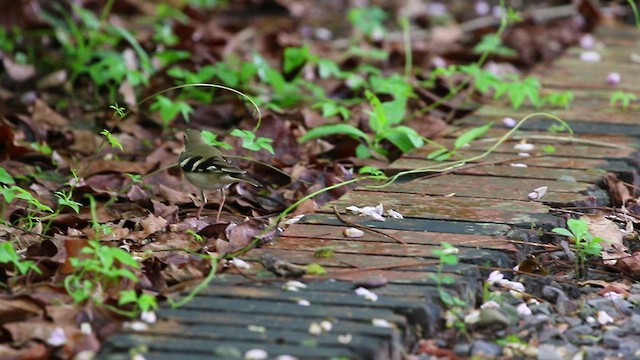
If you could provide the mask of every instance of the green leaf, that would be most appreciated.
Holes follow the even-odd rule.
[[[306,273],[310,275],[322,275],[327,273],[326,269],[320,265],[316,263],[311,263],[306,266]]]
[[[405,126],[398,126],[393,128],[385,133],[384,138],[391,142],[397,147],[404,153],[405,153],[415,148],[418,148],[424,145],[424,142],[421,136],[413,129],[409,127]]]
[[[331,76],[338,78],[342,77],[342,72],[339,67],[337,63],[331,60],[325,59],[320,59],[317,63],[318,68],[318,72],[321,78],[325,79]]]
[[[356,157],[362,159],[367,159],[371,157],[372,156],[370,148],[366,145],[364,144],[360,144],[356,147],[355,154],[356,152]]]
[[[284,56],[283,71],[287,74],[301,66],[309,59],[311,55],[308,46],[304,46],[302,47],[289,47],[285,48],[284,52]]]
[[[335,254],[334,252],[336,247],[334,246],[325,246],[319,248],[315,250],[313,256],[317,258],[330,258],[334,256]]]
[[[131,254],[124,250],[119,248],[111,248],[111,255],[121,263],[125,265],[127,265],[137,269],[141,267],[137,260],[133,258]]]
[[[564,228],[555,228],[551,231],[557,234],[569,237],[573,237],[573,234],[568,230]]]
[[[8,185],[12,185],[15,184],[15,181],[11,175],[2,167],[0,167],[0,183]]]
[[[110,131],[106,129],[105,129],[100,132],[100,134],[104,135],[112,148],[118,148],[119,150],[123,150],[123,146],[122,145],[118,139],[112,135]]]
[[[149,311],[153,309],[157,308],[157,301],[155,297],[151,295],[147,294],[142,294],[138,299],[138,303],[137,303],[139,307],[142,311]]]
[[[469,130],[457,137],[454,143],[454,147],[456,150],[462,148],[464,145],[468,144],[477,138],[481,136],[486,133],[493,123],[488,123],[486,124]]]
[[[119,305],[123,305],[136,302],[139,299],[135,290],[123,290],[119,292],[118,306]]]
[[[363,140],[368,143],[369,141],[368,135],[361,130],[349,124],[328,124],[330,125],[325,125],[311,129],[305,134],[299,138],[299,142],[302,143],[313,139],[320,138],[333,135],[346,135],[359,140]]]

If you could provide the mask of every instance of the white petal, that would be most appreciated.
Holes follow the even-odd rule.
[[[309,301],[305,299],[302,299],[298,300],[297,304],[301,306],[309,306],[311,305]]]
[[[251,267],[251,265],[245,261],[241,259],[237,258],[235,258],[231,260],[236,267],[240,269],[250,269]]]
[[[511,163],[510,166],[512,167],[527,168],[528,166],[526,164],[520,163]]]
[[[609,314],[604,311],[600,310],[602,311],[597,311],[597,320],[599,324],[604,325],[614,321],[614,320]]]
[[[464,317],[464,323],[467,324],[471,325],[477,323],[480,319],[480,311],[476,310],[474,310],[472,311]]]
[[[517,125],[517,121],[514,119],[510,117],[506,117],[503,119],[503,123],[506,127],[511,128],[515,127]]]
[[[489,276],[486,281],[490,284],[494,284],[494,283],[503,279],[504,277],[504,276],[500,271],[496,270],[494,270]]]
[[[384,319],[379,319],[375,318],[377,319],[372,319],[372,325],[379,327],[383,327],[390,328],[394,326],[391,323]]]
[[[278,355],[280,356],[276,357],[276,360],[298,360],[298,358],[294,356],[285,354],[283,355]]]
[[[496,302],[497,301],[491,300],[484,303],[479,307],[482,309],[488,309],[486,308],[495,309],[501,307],[499,306],[501,305]]]
[[[312,322],[309,327],[308,329],[308,333],[312,335],[317,336],[322,334],[322,328],[318,323]]]
[[[348,333],[347,334],[341,335],[338,336],[337,339],[341,344],[349,344],[352,340],[352,335]]]
[[[296,223],[300,221],[305,215],[306,214],[301,214],[285,221],[286,226],[287,225],[291,225]]]
[[[324,320],[325,321],[321,321],[320,324],[321,327],[324,332],[327,332],[331,331],[332,327],[333,324],[330,321]]]
[[[404,218],[402,214],[391,209],[388,209],[386,214],[392,218],[397,219],[402,219]]]
[[[540,195],[538,197],[538,198],[542,198],[547,192],[548,191],[548,187],[546,186],[541,186],[543,187],[539,187],[533,190]]]
[[[362,230],[355,228],[351,227],[344,230],[343,231],[343,235],[350,238],[359,238],[364,236],[364,232]]]
[[[517,306],[517,311],[520,316],[528,316],[532,314],[532,312],[528,306],[524,303],[522,303]]]
[[[261,349],[252,349],[247,351],[244,355],[244,359],[247,360],[261,360],[266,359],[268,358],[268,354],[265,350]]]
[[[369,215],[371,216],[373,220],[380,221],[384,222],[385,220],[383,216],[379,214],[374,212]]]
[[[374,302],[378,300],[378,295],[371,291],[367,289],[362,287],[358,287],[355,291],[356,295],[361,296],[370,301]]]
[[[529,143],[519,143],[514,146],[515,151],[516,150],[522,152],[530,152],[535,149],[535,146],[533,144]]]
[[[589,62],[594,63],[599,62],[602,60],[602,56],[597,52],[593,51],[585,51],[580,54],[580,60],[584,62]]]
[[[157,318],[155,312],[151,311],[143,311],[140,316],[141,320],[149,324],[152,324],[156,322],[157,320]]]
[[[47,340],[47,343],[55,347],[60,346],[66,343],[67,341],[66,335],[64,330],[60,327],[55,327]]]

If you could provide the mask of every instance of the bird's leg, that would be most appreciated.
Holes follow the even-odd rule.
[[[200,193],[202,202],[200,206],[196,215],[196,219],[200,219],[201,215],[201,212],[206,204],[207,201],[206,196],[204,192],[204,190],[200,190]]]
[[[226,199],[225,192],[224,188],[219,189],[221,196],[221,202],[218,210],[216,219],[216,223],[218,223],[225,200]]]

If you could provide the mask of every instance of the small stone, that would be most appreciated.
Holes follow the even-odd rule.
[[[488,342],[483,340],[476,340],[471,347],[471,357],[488,358],[490,359],[499,357],[502,353],[502,347],[492,342]]]
[[[621,343],[621,339],[612,332],[608,331],[603,334],[602,340],[602,344],[606,347],[612,349],[617,349],[619,348]]]
[[[578,304],[574,301],[567,299],[565,299],[559,298],[557,302],[556,303],[556,308],[559,314],[564,315],[570,315],[577,311],[578,307],[579,308]]]
[[[564,360],[564,357],[562,355],[561,347],[550,344],[542,344],[538,346],[538,351],[537,360]]]
[[[536,314],[538,315],[529,316],[524,319],[522,326],[523,329],[534,329],[538,331],[542,330],[549,321],[549,317],[546,315],[540,314]]]
[[[570,342],[576,345],[591,345],[596,344],[598,340],[599,330],[595,329],[588,325],[580,325],[567,330],[564,334]]]
[[[590,347],[586,349],[585,349],[586,354],[584,358],[584,360],[601,360],[607,358],[607,353],[603,348],[599,347]]]
[[[469,354],[471,350],[471,345],[470,343],[462,342],[463,343],[458,343],[454,345],[453,350],[454,351],[456,355],[463,357],[468,357]]]
[[[483,327],[496,326],[500,328],[508,327],[511,323],[508,317],[498,310],[496,309],[487,308],[480,311],[480,315],[476,326]]]
[[[550,286],[547,285],[543,287],[542,291],[543,299],[544,299],[551,302],[555,302],[561,297],[565,299],[567,299],[567,297],[565,293],[560,289]]]

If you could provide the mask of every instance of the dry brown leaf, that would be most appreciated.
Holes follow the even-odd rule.
[[[623,235],[618,226],[612,221],[601,215],[591,215],[587,214],[582,216],[588,223],[589,231],[595,236],[606,240],[601,243],[602,247],[602,259],[605,264],[614,265],[618,259],[629,254],[626,253],[627,249],[623,244]]]
[[[36,70],[34,64],[20,64],[12,61],[9,57],[5,56],[2,61],[3,61],[4,69],[11,79],[16,82],[23,82],[30,79],[36,75]]]
[[[22,321],[36,317],[42,317],[44,314],[44,309],[31,298],[26,296],[21,296],[14,298],[0,298],[0,324],[11,322]]]
[[[32,117],[35,125],[42,126],[46,128],[61,128],[67,126],[69,122],[68,119],[59,114],[54,110],[48,106],[45,102],[39,99],[36,99],[34,106]]]
[[[630,191],[626,185],[618,179],[616,174],[612,173],[608,173],[605,179],[606,184],[609,191],[609,195],[611,199],[611,202],[614,207],[620,207],[628,203],[628,201],[633,199]]]

